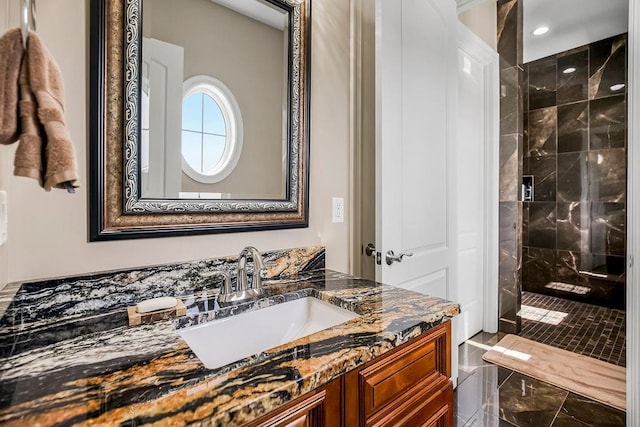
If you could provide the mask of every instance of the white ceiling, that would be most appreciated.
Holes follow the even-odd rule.
[[[282,30],[286,27],[287,21],[287,14],[282,10],[277,9],[273,6],[259,0],[212,0],[212,1],[265,24],[277,29]]]
[[[628,0],[523,0],[523,18],[524,45],[523,58],[525,63],[626,32],[628,28]],[[535,36],[531,34],[534,29],[543,25],[549,27],[550,31],[543,36]]]

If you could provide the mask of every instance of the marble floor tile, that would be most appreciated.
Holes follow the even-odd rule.
[[[559,388],[514,372],[500,387],[497,394],[484,405],[483,409],[487,413],[501,418],[520,427],[549,427],[567,397],[568,392]]]
[[[470,419],[464,424],[464,427],[514,427],[514,425],[502,419],[497,416],[490,414],[480,410]]]
[[[466,376],[464,380],[458,379],[458,385],[454,392],[455,411],[454,415],[455,425],[459,427],[548,427],[583,426],[587,427],[624,426],[624,418],[620,418],[621,412],[563,390],[551,385],[494,365],[484,362],[480,364],[477,359],[486,352],[485,348],[495,345],[503,335],[481,332],[464,343],[459,348],[460,373],[465,372]]]
[[[621,411],[601,404],[570,392],[552,426],[559,427],[579,425],[595,427],[624,427],[626,424],[625,418],[626,414]]]

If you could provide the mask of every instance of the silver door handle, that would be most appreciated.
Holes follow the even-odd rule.
[[[375,252],[375,245],[372,243],[370,243],[366,246],[365,251],[366,255],[369,256],[373,256]]]
[[[413,253],[401,253],[397,255],[396,256],[393,250],[389,250],[386,254],[385,258],[388,265],[392,265],[394,261],[395,262],[402,262],[403,257],[409,257],[413,256]]]

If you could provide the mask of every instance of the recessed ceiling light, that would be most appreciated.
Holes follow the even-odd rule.
[[[549,31],[549,28],[545,26],[540,26],[533,30],[532,33],[533,35],[538,36],[545,34]]]
[[[618,91],[624,88],[625,86],[625,84],[616,84],[610,87],[611,92],[612,91]]]
[[[576,68],[572,67],[569,67],[562,71],[565,74],[570,74],[576,71]]]

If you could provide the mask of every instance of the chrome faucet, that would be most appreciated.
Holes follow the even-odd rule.
[[[232,293],[230,282],[227,276],[218,298],[218,301],[222,303],[233,302],[238,302],[258,297],[262,295],[263,291],[262,284],[262,280],[266,270],[261,253],[254,246],[244,247],[239,256],[237,280],[236,285],[236,291]],[[251,286],[249,286],[247,264],[249,255],[254,264]]]
[[[242,291],[251,289],[257,291],[260,295],[262,292],[262,276],[267,272],[260,252],[254,246],[250,246],[243,249],[240,254],[238,264],[238,291]],[[254,264],[254,268],[251,286],[248,286],[247,261],[247,256],[250,255]]]

